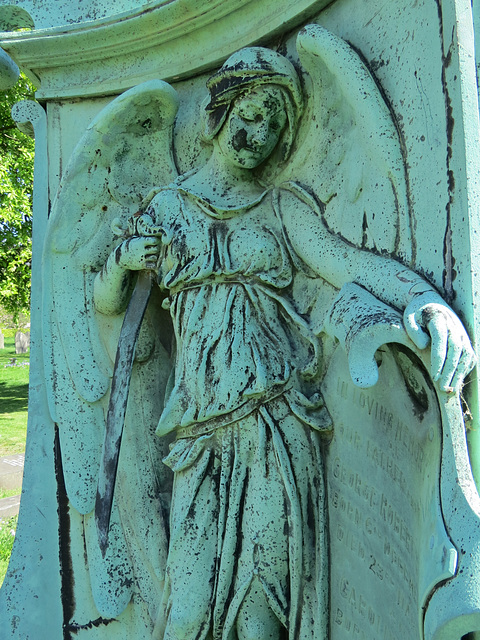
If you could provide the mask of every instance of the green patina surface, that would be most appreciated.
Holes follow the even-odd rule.
[[[453,0],[442,7],[342,0],[304,4],[293,12],[286,3],[218,8],[193,2],[152,3],[147,9],[91,3],[88,15],[62,16],[62,2],[50,17],[26,1],[17,4],[53,27],[48,41],[37,31],[3,37],[4,48],[30,73],[43,76],[39,95],[48,101],[46,117],[37,104],[18,108],[17,118],[34,124],[37,145],[32,368],[25,496],[11,568],[0,597],[0,615],[10,622],[6,637],[46,637],[41,606],[52,613],[48,637],[138,638],[310,638],[441,639],[480,631],[477,582],[479,500],[469,466],[459,392],[474,362],[468,334],[476,338],[475,282],[469,267],[476,256],[475,221],[478,109],[473,59],[473,10]],[[475,385],[465,387],[475,429],[478,422]],[[123,31],[134,24],[144,29],[135,50]],[[129,306],[130,300],[147,308],[141,327]],[[280,15],[289,23],[280,38]]]

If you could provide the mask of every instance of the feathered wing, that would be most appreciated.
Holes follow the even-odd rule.
[[[103,561],[98,551],[95,527],[90,521],[94,505],[113,363],[122,317],[105,317],[95,311],[93,304],[93,279],[119,240],[111,228],[115,217],[124,222],[139,209],[140,203],[152,188],[167,184],[177,176],[172,153],[172,130],[178,103],[176,92],[167,83],[157,80],[144,83],[115,98],[92,122],[76,147],[60,185],[52,210],[44,253],[45,326],[44,335],[44,354],[50,411],[58,427],[66,491],[71,504],[85,517],[85,536],[95,602],[103,615],[118,615],[131,598],[133,567],[141,560],[132,556],[128,537],[152,535],[142,532],[143,525],[150,531],[160,528],[159,539],[164,535],[162,507],[151,505],[154,486],[167,480],[160,477],[161,443],[143,443],[148,434],[152,435],[161,409],[162,391],[169,373],[169,356],[164,346],[165,336],[157,335],[158,318],[152,319],[160,305],[153,297],[137,350],[137,359],[132,376],[133,397],[129,401],[125,425],[127,443],[122,448],[120,463],[132,469],[129,476],[126,470],[119,470],[121,488],[114,503],[108,553]],[[129,510],[125,503],[141,498],[135,495],[141,489],[151,494],[144,498],[153,513],[141,510],[140,517],[148,520],[134,526],[125,520]],[[159,575],[162,569],[155,560],[154,574]],[[163,557],[156,547],[157,558]],[[140,454],[142,463],[135,462]]]
[[[357,246],[394,255],[408,265],[412,262],[413,255],[407,180],[401,140],[392,115],[379,87],[356,51],[343,40],[317,24],[310,24],[300,31],[296,43],[300,65],[303,69],[307,107],[288,171],[289,177],[307,186],[325,205],[324,219],[330,229]]]

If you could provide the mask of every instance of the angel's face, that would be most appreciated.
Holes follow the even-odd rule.
[[[279,87],[266,85],[252,90],[234,102],[229,115],[217,137],[218,147],[225,160],[234,166],[252,169],[258,166],[268,158],[277,144],[286,124],[286,116],[283,97]]]

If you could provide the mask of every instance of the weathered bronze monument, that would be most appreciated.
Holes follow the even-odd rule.
[[[306,2],[294,9],[286,3],[199,3],[177,0],[133,8],[91,2],[91,23],[76,15],[50,17],[26,1],[2,15],[6,32],[0,44],[19,66],[40,78],[39,102],[17,105],[15,118],[34,124],[37,147],[33,293],[32,377],[24,494],[15,550],[0,598],[1,638],[133,638],[230,640],[287,639],[461,640],[480,632],[480,502],[471,469],[477,458],[475,434],[467,450],[466,425],[476,434],[478,414],[474,367],[476,281],[472,205],[476,195],[470,148],[457,149],[451,128],[478,136],[478,99],[464,88],[475,79],[461,55],[473,20],[471,5],[382,7],[376,2]],[[26,9],[37,29],[14,34],[14,27]],[[427,40],[439,47],[436,61],[417,58]],[[457,105],[453,88],[460,77],[463,92]],[[442,37],[456,26],[446,54]],[[133,41],[126,25],[143,30]],[[404,81],[415,77],[417,93]]]

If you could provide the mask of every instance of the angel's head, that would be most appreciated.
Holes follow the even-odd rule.
[[[275,162],[280,163],[285,162],[290,153],[297,128],[303,109],[303,98],[299,79],[294,67],[285,57],[271,50],[257,47],[243,49],[232,55],[224,64],[207,82],[210,98],[205,108],[206,114],[206,139],[211,140],[216,139],[220,147],[240,166],[251,169],[260,165],[275,152]]]

